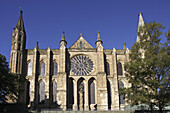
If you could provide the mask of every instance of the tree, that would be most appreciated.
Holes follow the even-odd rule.
[[[10,73],[9,70],[8,66],[8,62],[6,62],[6,58],[5,56],[0,54],[0,100],[1,102],[6,103],[9,99],[13,101],[17,101],[18,99],[18,93],[20,88],[19,87],[19,86],[21,82],[21,80],[19,76],[15,74]]]
[[[149,105],[151,110],[152,110],[154,104],[158,107],[161,112],[165,106],[170,102],[170,49],[168,45],[169,45],[170,37],[170,31],[163,37],[167,37],[166,42],[162,43],[161,42],[161,37],[163,33],[163,31],[165,27],[160,23],[152,22],[149,23],[147,23],[139,28],[138,36],[140,37],[140,41],[135,43],[132,48],[129,57],[130,57],[130,61],[125,64],[125,69],[127,73],[126,75],[129,81],[130,84],[131,82],[131,87],[123,89],[120,91],[126,94],[127,102],[131,103],[132,105],[145,104]]]

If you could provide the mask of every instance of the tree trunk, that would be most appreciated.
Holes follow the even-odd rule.
[[[153,113],[153,104],[151,102],[149,106],[150,107],[151,113]]]

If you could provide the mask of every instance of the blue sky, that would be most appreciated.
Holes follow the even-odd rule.
[[[20,13],[20,8],[22,6],[24,23],[26,31],[27,38],[26,47],[28,49],[32,49],[36,46],[36,41],[39,41],[39,45],[40,49],[46,49],[49,47],[52,49],[58,49],[60,40],[62,36],[63,30],[65,33],[67,43],[67,47],[69,47],[79,38],[79,34],[82,33],[84,38],[95,48],[95,42],[97,39],[97,32],[100,31],[103,43],[104,49],[113,49],[114,46],[117,49],[122,49],[124,41],[129,49],[132,46],[136,40],[136,34],[138,22],[138,13],[141,12],[143,13],[143,17],[145,22],[155,21],[160,22],[166,27],[165,31],[170,30],[170,0],[1,0],[0,3],[0,53],[6,56],[9,63],[13,28],[15,27],[19,17]]]

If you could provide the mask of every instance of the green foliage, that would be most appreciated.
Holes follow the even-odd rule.
[[[17,101],[18,97],[19,85],[21,82],[21,80],[19,76],[15,74],[11,74],[9,71],[8,64],[8,62],[6,62],[6,57],[0,54],[0,101],[4,103],[7,102],[8,98],[9,99],[13,101]]]
[[[153,22],[151,23],[146,23],[145,26],[139,28],[138,36],[140,37],[140,41],[135,43],[132,48],[131,50],[130,57],[130,61],[125,64],[125,69],[128,74],[126,75],[129,81],[130,84],[131,82],[131,87],[129,88],[122,89],[122,92],[126,94],[127,101],[133,105],[142,104],[148,104],[151,108],[154,104],[155,105],[161,110],[170,102],[170,49],[168,45],[169,45],[170,39],[170,31],[163,36],[167,38],[167,39],[165,43],[161,43],[161,38],[165,27],[160,23]]]

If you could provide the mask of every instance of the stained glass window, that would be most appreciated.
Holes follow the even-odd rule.
[[[45,83],[42,81],[40,81],[39,84],[39,103],[44,103],[45,99]]]
[[[92,72],[94,65],[92,60],[88,57],[84,55],[80,55],[73,57],[71,60],[71,73],[74,75],[88,75]]]
[[[93,80],[90,84],[90,88],[89,86],[90,90],[90,98],[89,96],[90,100],[89,98],[90,102],[88,103],[93,104],[95,104],[95,84]]]
[[[42,61],[41,66],[40,70],[41,68],[40,75],[44,76],[45,74],[45,63],[43,62]]]
[[[56,99],[57,95],[57,84],[54,80],[53,83],[53,102],[55,103],[57,101],[57,97]]]
[[[53,75],[57,75],[57,70],[58,72],[57,67],[58,69],[57,65],[57,62],[54,62],[53,65]]]
[[[33,63],[29,62],[28,66],[27,69],[28,67],[27,75],[31,76],[32,74],[32,64]]]
[[[117,71],[118,75],[123,75],[122,70],[122,66],[121,62],[118,62],[117,67]]]
[[[110,66],[108,62],[106,62],[106,75],[110,75]]]
[[[125,95],[123,94],[119,94],[119,103],[121,104],[125,104]],[[124,88],[124,85],[122,81],[119,81],[118,85],[119,89],[122,88]]]

